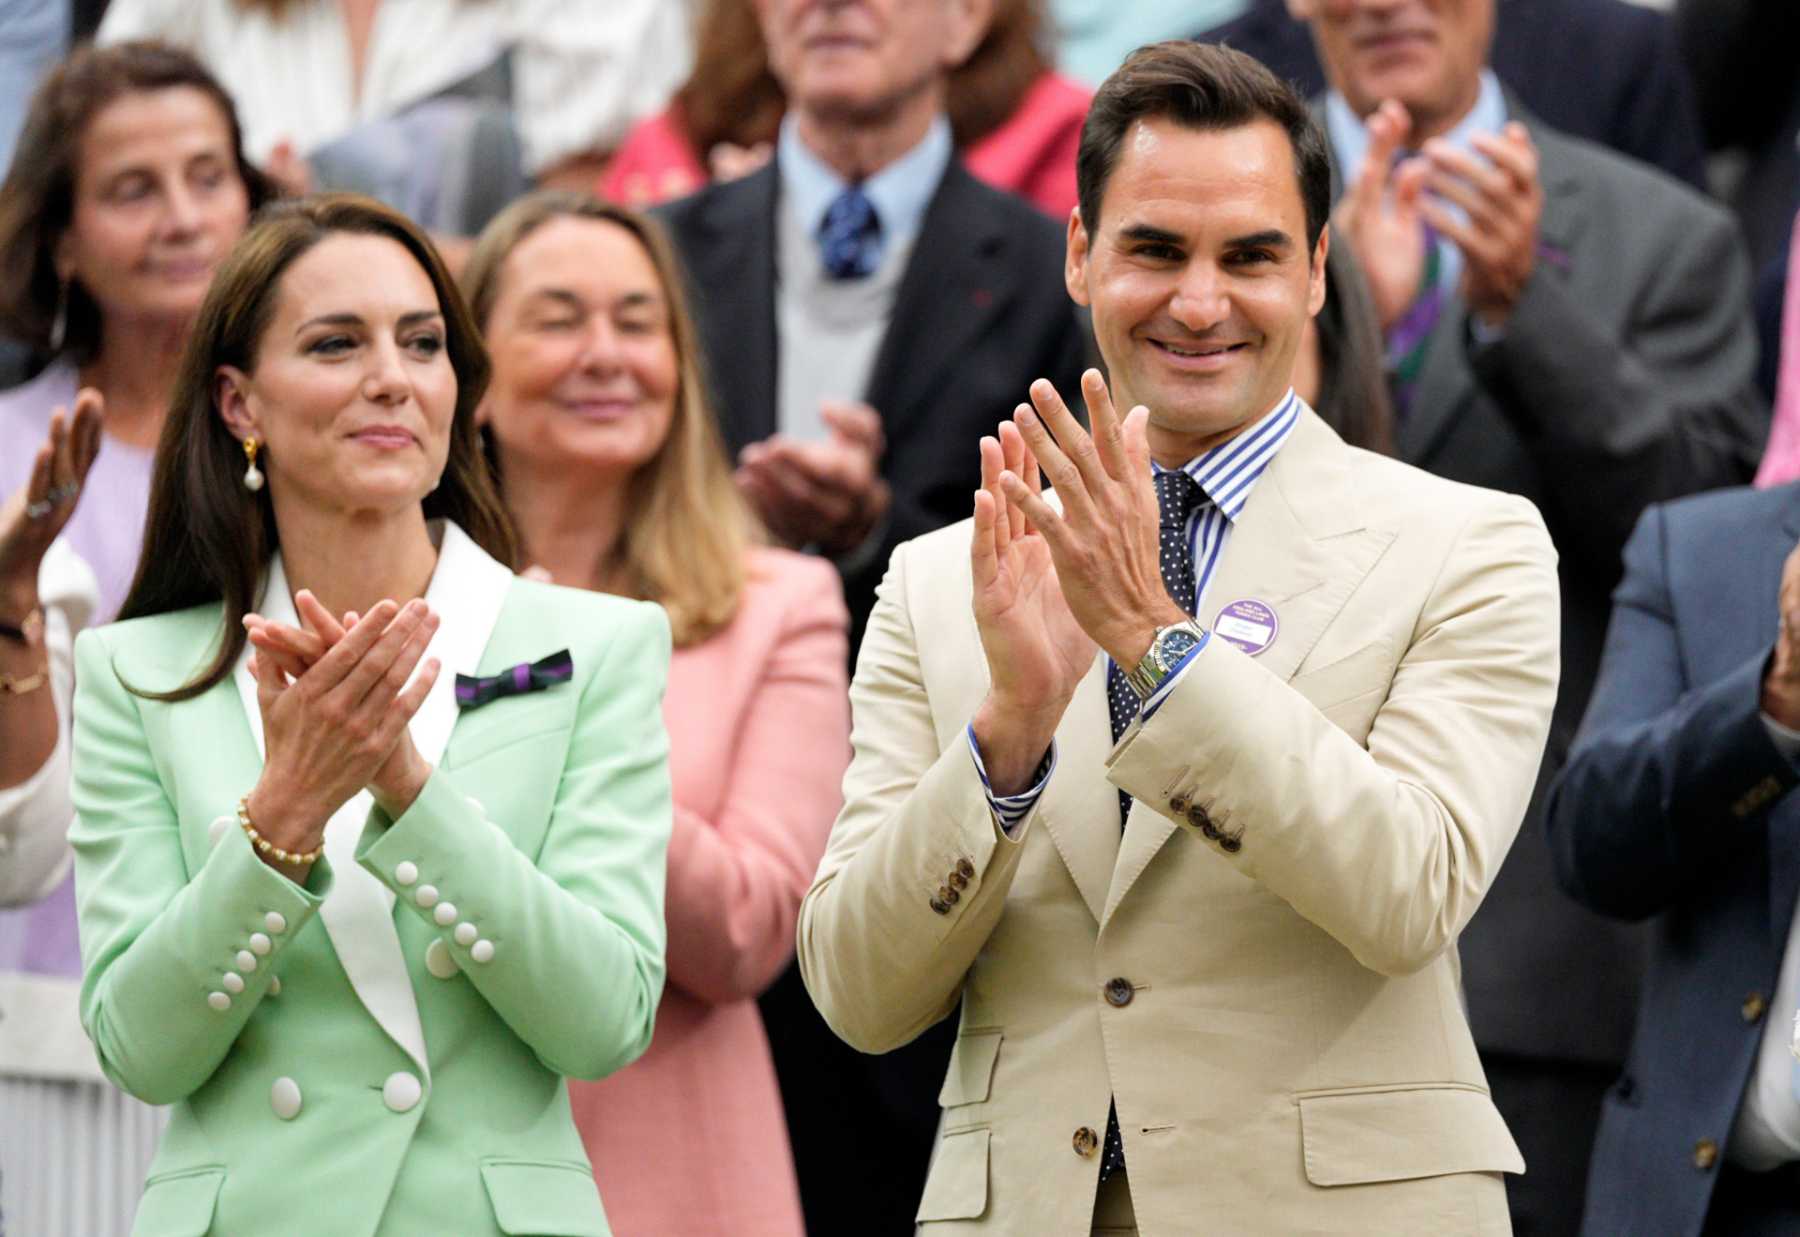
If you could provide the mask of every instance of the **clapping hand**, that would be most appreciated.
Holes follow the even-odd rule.
[[[1460,292],[1467,306],[1492,327],[1502,327],[1519,301],[1536,266],[1543,193],[1538,176],[1538,155],[1525,127],[1516,121],[1508,123],[1501,134],[1477,134],[1470,140],[1483,159],[1437,138],[1426,143],[1422,154],[1429,165],[1428,184],[1431,196],[1421,203],[1420,210],[1433,228],[1460,247],[1466,263]],[[1467,219],[1457,219],[1443,203],[1453,203],[1464,211]]]
[[[27,484],[0,505],[0,619],[16,623],[38,606],[38,573],[44,555],[73,515],[82,488],[100,448],[104,407],[103,397],[93,388],[83,388],[76,398],[73,415],[59,406],[52,413],[47,441],[38,449]]]
[[[1140,405],[1119,418],[1101,374],[1091,368],[1082,377],[1082,390],[1094,432],[1089,436],[1048,381],[1040,379],[1031,388],[1032,407],[1020,405],[1013,420],[1060,500],[1060,514],[1021,476],[1009,470],[1001,474],[1001,487],[1009,503],[1019,507],[1044,540],[1070,613],[1088,637],[1124,668],[1134,667],[1149,649],[1157,629],[1189,618],[1168,595],[1161,573],[1159,509],[1152,480],[1147,436],[1148,410]]]
[[[1796,546],[1784,562],[1778,596],[1778,631],[1768,669],[1765,673],[1761,696],[1761,709],[1780,724],[1795,729],[1800,729],[1800,546]]]
[[[885,445],[879,413],[865,405],[827,402],[821,411],[831,436],[824,442],[798,442],[778,435],[744,448],[735,477],[741,491],[772,534],[790,546],[817,545],[830,555],[843,555],[859,547],[885,516],[892,496],[878,469]]]
[[[1419,292],[1426,265],[1425,203],[1422,195],[1430,174],[1428,164],[1417,158],[1394,162],[1411,130],[1411,120],[1403,105],[1389,99],[1368,117],[1368,152],[1350,187],[1332,214],[1333,234],[1347,239],[1367,282],[1384,332],[1402,317]]]
[[[316,847],[332,814],[364,787],[391,816],[402,815],[421,789],[431,770],[413,745],[407,728],[440,673],[440,662],[430,658],[413,678],[440,620],[421,599],[402,607],[384,600],[361,618],[349,614],[347,626],[334,620],[311,593],[303,590],[295,599],[304,627],[297,629],[250,614],[244,621],[256,650],[252,659],[265,735],[265,766],[248,806],[260,833],[292,852]]]

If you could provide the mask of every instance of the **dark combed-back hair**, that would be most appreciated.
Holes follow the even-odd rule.
[[[1258,60],[1225,46],[1185,41],[1169,41],[1143,47],[1131,54],[1095,93],[1082,132],[1076,161],[1080,218],[1091,236],[1099,227],[1101,202],[1127,132],[1140,119],[1167,118],[1182,126],[1203,130],[1225,130],[1267,119],[1285,130],[1291,144],[1306,220],[1308,247],[1315,247],[1329,216],[1331,193],[1329,152],[1323,135],[1301,98]]]
[[[479,441],[475,414],[488,380],[489,362],[474,321],[451,275],[421,229],[401,214],[371,199],[351,194],[330,194],[274,204],[256,219],[215,275],[188,342],[155,458],[145,535],[134,580],[119,617],[129,619],[224,602],[220,644],[209,662],[187,682],[169,691],[138,691],[145,698],[180,701],[202,694],[228,675],[247,641],[241,619],[257,605],[257,590],[280,539],[268,490],[252,491],[243,486],[244,451],[215,408],[216,375],[226,364],[253,374],[260,344],[275,314],[283,275],[296,261],[322,241],[336,234],[386,237],[408,250],[432,281],[446,326],[446,349],[458,386],[446,468],[438,487],[422,501],[426,518],[449,518],[499,562],[515,564],[516,539]]]
[[[0,330],[48,360],[61,286],[53,260],[57,242],[71,223],[81,144],[90,124],[103,109],[129,95],[182,87],[200,90],[216,104],[229,127],[236,168],[253,211],[276,195],[272,182],[245,158],[238,116],[231,98],[209,71],[189,53],[158,42],[138,41],[103,48],[81,47],[48,74],[33,96],[6,179],[0,186]],[[90,359],[100,345],[100,309],[88,291],[71,280],[66,308],[64,350],[79,362]]]

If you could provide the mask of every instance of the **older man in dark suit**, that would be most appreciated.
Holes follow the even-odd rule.
[[[1089,335],[1063,284],[1063,229],[1020,200],[981,185],[957,162],[943,110],[944,76],[974,49],[991,18],[990,0],[756,0],[772,64],[790,102],[773,161],[762,171],[668,206],[663,213],[688,268],[725,438],[739,461],[738,482],[776,537],[832,556],[843,576],[857,642],[893,546],[966,516],[971,495],[981,483],[977,442],[1008,415],[1040,376],[1073,391],[1092,351]],[[809,1231],[817,1233],[909,1234],[932,1146],[953,1021],[890,1058],[863,1058],[829,1033],[791,970],[762,1001],[789,1121]]]
[[[1701,190],[1706,187],[1702,122],[1693,84],[1688,80],[1669,16],[1624,0],[1499,0],[1490,63],[1499,78],[1543,121],[1567,134],[1595,141],[1657,167]],[[1195,35],[1203,41],[1224,43],[1257,57],[1309,96],[1326,88],[1325,73],[1306,25],[1292,16],[1290,0],[1253,0],[1242,15]]]
[[[1648,503],[1748,480],[1767,433],[1767,410],[1755,388],[1748,264],[1731,217],[1687,187],[1645,166],[1546,126],[1524,109],[1486,66],[1497,0],[1292,0],[1307,15],[1332,88],[1319,105],[1346,189],[1334,213],[1334,239],[1351,247],[1368,277],[1385,333],[1403,459],[1455,480],[1521,493],[1540,508],[1561,554],[1563,679],[1543,769],[1546,781],[1564,761],[1594,680],[1621,548]],[[1541,832],[1528,824],[1462,942],[1463,976],[1473,1029],[1496,1100],[1524,1151],[1528,1172],[1508,1182],[1515,1227],[1521,1235],[1568,1232],[1580,1211],[1586,1163],[1602,1095],[1623,1061],[1644,946],[1643,933],[1584,911],[1559,893]]]
[[[1559,877],[1571,895],[1605,916],[1654,922],[1651,962],[1627,1069],[1607,1099],[1591,1166],[1582,1233],[1595,1237],[1643,1233],[1752,1237],[1800,1232],[1800,1112],[1793,1047],[1800,988],[1800,950],[1794,949],[1800,868],[1800,661],[1800,484],[1769,490],[1728,490],[1650,509],[1629,544],[1598,684],[1574,754],[1549,794],[1546,819]]]

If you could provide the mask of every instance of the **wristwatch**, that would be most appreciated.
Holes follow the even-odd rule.
[[[1135,667],[1126,673],[1127,684],[1141,701],[1148,699],[1188,654],[1206,638],[1206,631],[1192,619],[1157,628],[1149,649]]]

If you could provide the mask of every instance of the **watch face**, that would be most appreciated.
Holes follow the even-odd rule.
[[[1188,630],[1177,628],[1165,632],[1158,641],[1158,655],[1165,667],[1172,668],[1195,647],[1200,643],[1196,635]]]

